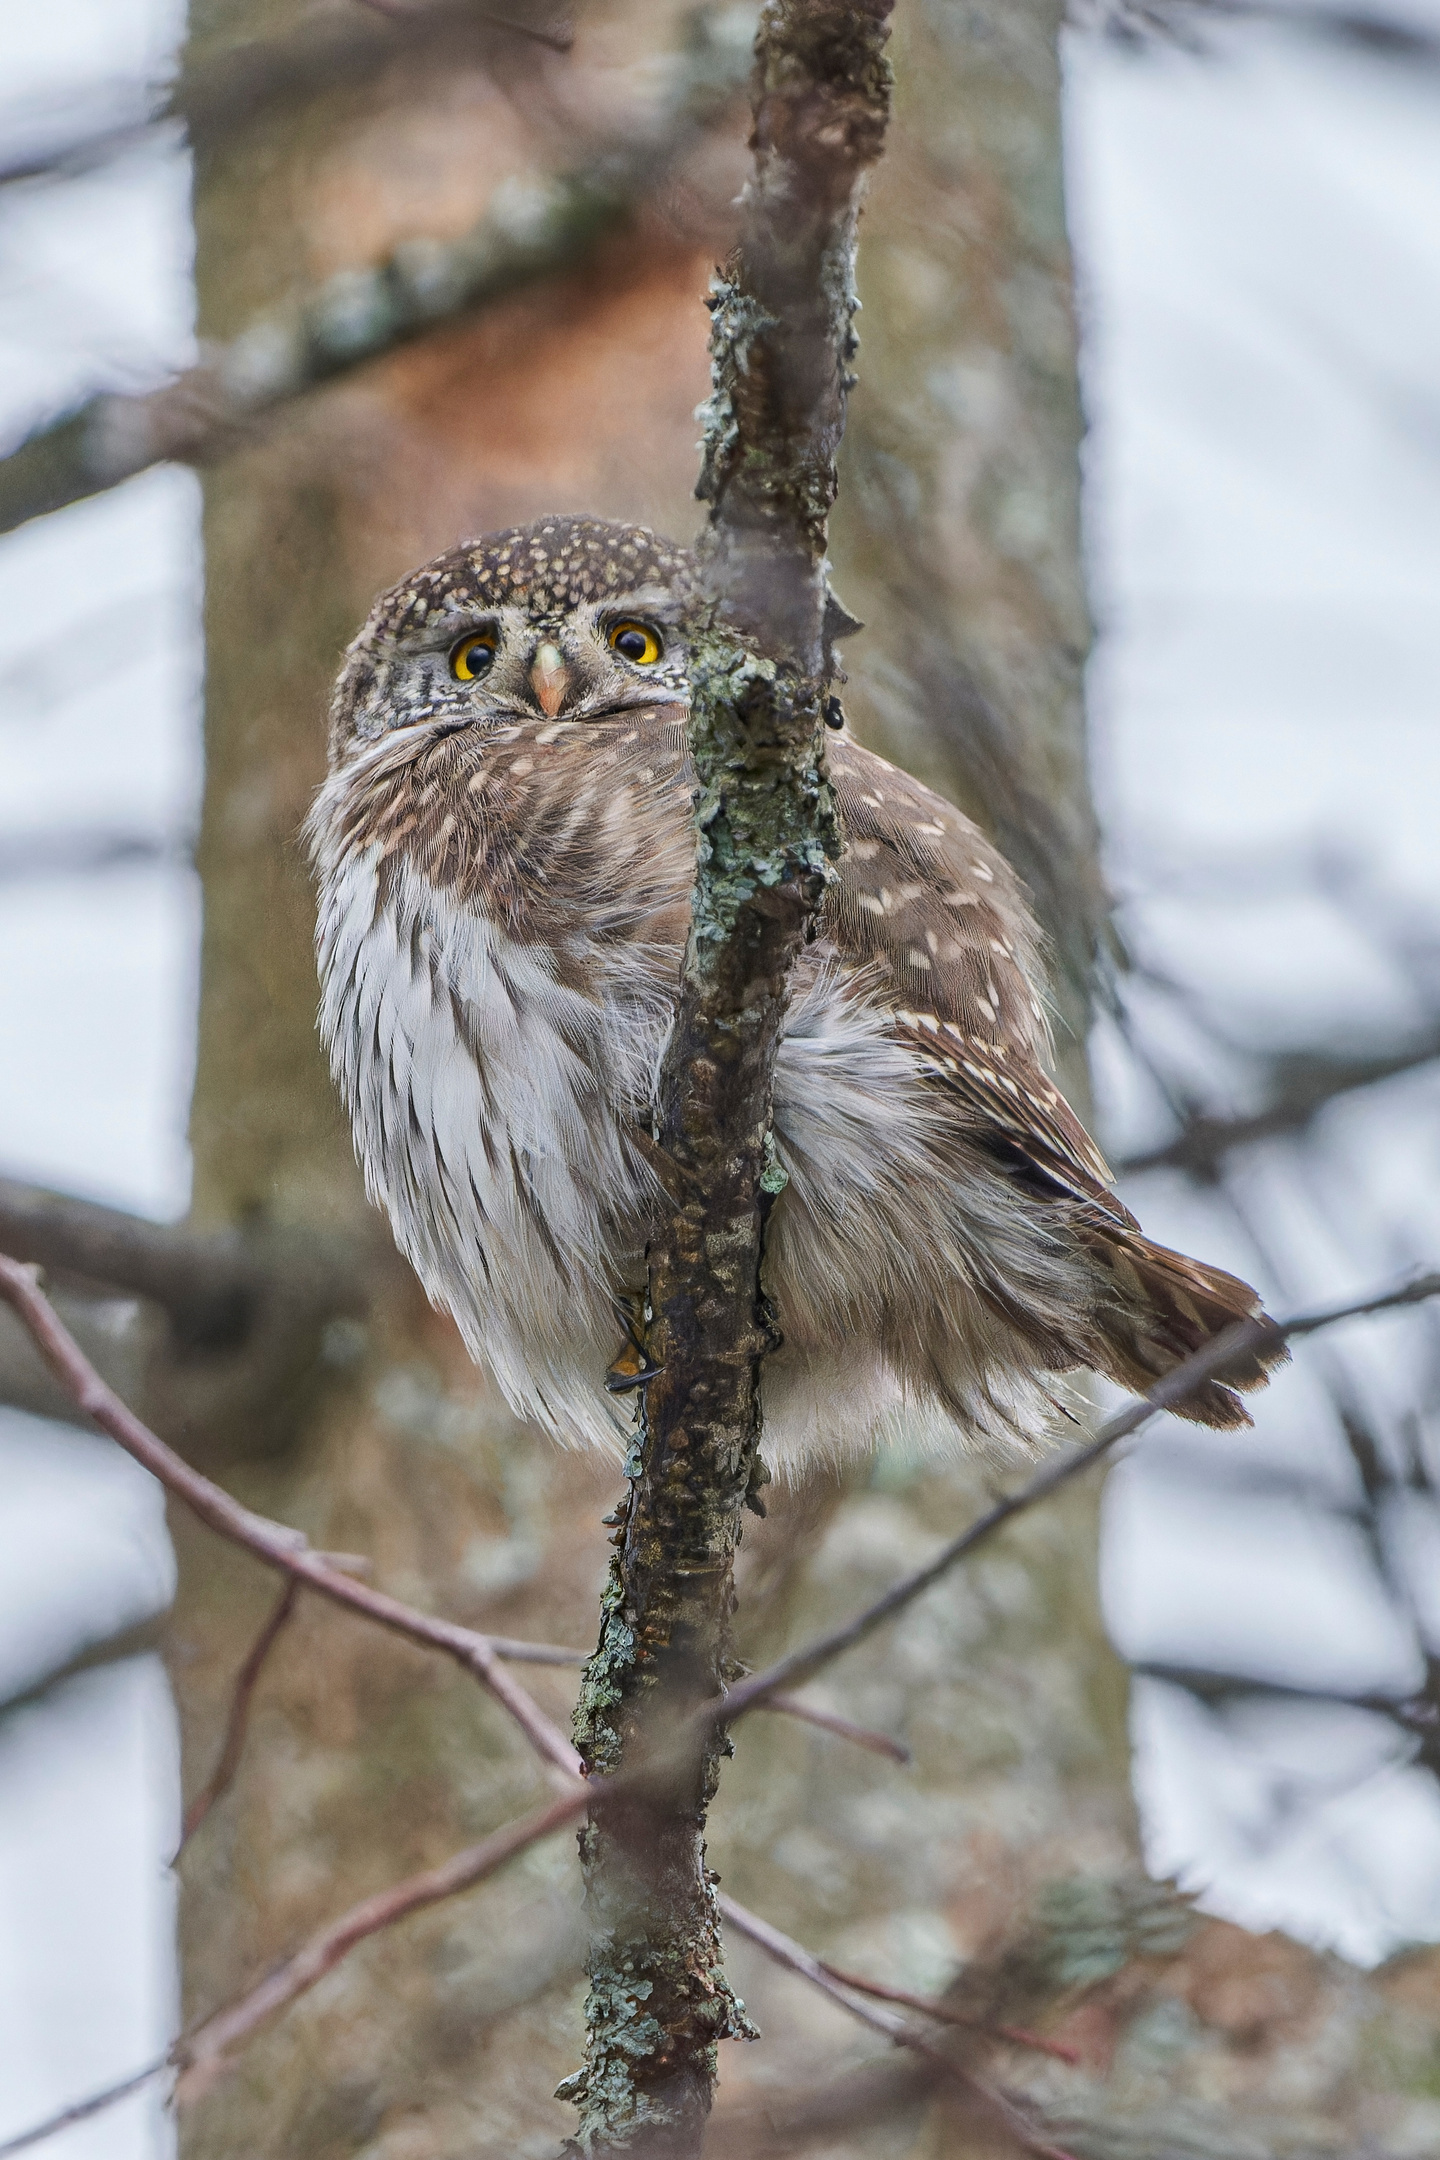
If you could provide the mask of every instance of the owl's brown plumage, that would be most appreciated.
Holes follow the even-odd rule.
[[[321,891],[322,1026],[370,1185],[431,1294],[454,1313],[473,1352],[492,1363],[512,1401],[566,1439],[621,1445],[626,1418],[602,1391],[625,1302],[641,1285],[646,1228],[662,1202],[649,1142],[651,1098],[688,925],[695,845],[686,743],[686,625],[695,590],[692,558],[640,529],[559,517],[451,552],[380,600],[347,659],[334,702],[330,772],[309,828]],[[785,1346],[765,1367],[767,1446],[780,1461],[859,1445],[898,1419],[971,1438],[1036,1438],[1054,1413],[1050,1374],[1087,1367],[1141,1389],[1230,1322],[1259,1310],[1254,1292],[1236,1278],[1152,1245],[1109,1188],[1107,1167],[1049,1075],[1036,933],[1013,872],[960,812],[840,732],[828,746],[844,848],[815,940],[799,961],[776,1073],[775,1144],[790,1179],[772,1214],[766,1271]],[[1248,1422],[1232,1388],[1211,1381],[1183,1413],[1221,1427]],[[1235,1384],[1264,1380],[1255,1360]]]

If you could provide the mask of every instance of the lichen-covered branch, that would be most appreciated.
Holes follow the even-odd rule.
[[[832,615],[825,575],[826,528],[853,356],[854,248],[861,182],[883,143],[889,96],[886,1],[771,0],[761,15],[753,78],[755,172],[742,200],[740,249],[713,294],[712,376],[698,493],[712,505],[705,543],[709,609],[693,640],[691,742],[697,777],[698,871],[678,1009],[657,1092],[655,1139],[675,1166],[682,1199],[650,1247],[647,1346],[654,1367],[616,1535],[599,1645],[585,1676],[575,1733],[588,1766],[610,1774],[626,1766],[625,1794],[592,1815],[581,1841],[593,1921],[585,2067],[560,2088],[581,2110],[576,2152],[696,2153],[716,2076],[716,2043],[752,2030],[722,1971],[713,1883],[705,1865],[704,1828],[722,1753],[718,1737],[696,1757],[663,1746],[675,1722],[732,1680],[733,1561],[744,1503],[759,1494],[760,1364],[773,1339],[760,1284],[764,1215],[778,1183],[769,1136],[773,1070],[792,966],[815,915],[837,842],[821,747]],[[634,1775],[664,1756],[667,1768],[647,1786]]]

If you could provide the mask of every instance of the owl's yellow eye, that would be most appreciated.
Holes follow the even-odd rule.
[[[475,680],[486,673],[494,661],[499,640],[493,632],[484,631],[467,635],[453,649],[450,656],[450,666],[453,677],[463,682]]]
[[[659,636],[651,627],[639,621],[625,620],[612,626],[608,634],[608,641],[612,650],[636,666],[647,666],[653,664],[661,658],[663,649]]]

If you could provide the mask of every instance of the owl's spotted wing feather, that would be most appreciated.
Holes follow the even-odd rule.
[[[949,804],[846,736],[831,749],[831,773],[847,844],[827,922],[841,952],[881,975],[894,1036],[909,1046],[934,1086],[944,1090],[973,1145],[996,1158],[1023,1188],[1063,1206],[1069,1233],[1089,1253],[1105,1286],[1088,1326],[1076,1329],[1075,1359],[1140,1392],[1226,1327],[1261,1310],[1253,1289],[1237,1278],[1150,1242],[1111,1189],[1107,1164],[1045,1069],[1046,1029],[1036,989],[1041,973],[1033,928],[1015,875],[974,826]],[[1251,1422],[1233,1390],[1260,1386],[1284,1350],[1262,1359],[1252,1356],[1222,1383],[1210,1381],[1179,1414],[1226,1428]],[[1023,1311],[1007,1314],[1023,1330]]]
[[[1014,873],[973,824],[928,788],[844,736],[832,748],[830,767],[846,843],[832,918],[838,943],[885,973],[897,1029],[910,1035],[921,1055],[953,1083],[957,1099],[969,1103],[978,1129],[1008,1136],[1033,1154],[1036,1167],[1060,1184],[1124,1217],[1108,1188],[1110,1170],[1043,1067],[1048,1034],[1037,990],[1042,973],[1036,934]]]

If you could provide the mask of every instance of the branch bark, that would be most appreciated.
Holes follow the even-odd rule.
[[[712,505],[704,552],[709,613],[692,646],[691,744],[697,773],[698,867],[677,1014],[658,1084],[655,1139],[679,1169],[684,1198],[650,1247],[646,1343],[652,1365],[603,1607],[600,1641],[584,1681],[574,1730],[588,1768],[613,1776],[665,1753],[664,1734],[697,1702],[718,1700],[732,1677],[733,1562],[744,1504],[759,1495],[760,1364],[773,1339],[759,1282],[765,1214],[777,1185],[769,1137],[773,1069],[793,963],[811,926],[837,842],[823,764],[823,703],[830,674],[825,546],[854,347],[854,250],[861,184],[883,143],[891,81],[884,54],[891,0],[771,0],[761,15],[752,85],[754,173],[742,199],[740,250],[712,291],[712,381],[698,494]],[[581,1836],[593,1922],[585,2066],[559,2088],[581,2111],[575,2153],[695,2154],[712,2099],[718,2040],[754,2033],[722,1970],[713,1879],[705,1865],[704,1831],[723,1747],[717,1729],[700,1755],[672,1755],[664,1775],[608,1796]]]

